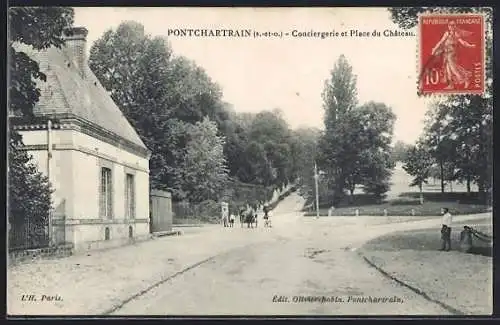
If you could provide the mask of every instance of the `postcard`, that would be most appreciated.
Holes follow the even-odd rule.
[[[492,167],[493,163],[492,13],[490,8],[416,7],[261,8],[129,7],[9,7],[8,156],[8,219],[7,312],[9,316],[178,317],[320,316],[324,317],[492,315],[493,305]]]

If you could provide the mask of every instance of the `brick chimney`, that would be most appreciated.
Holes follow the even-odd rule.
[[[75,65],[83,79],[85,77],[86,51],[86,38],[89,31],[84,27],[72,27],[65,30],[64,34],[66,50],[72,61]]]

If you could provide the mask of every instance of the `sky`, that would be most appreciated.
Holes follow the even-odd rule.
[[[257,112],[267,109],[281,108],[291,128],[306,127],[323,128],[323,113],[321,93],[335,63],[341,54],[345,55],[357,77],[358,97],[360,104],[370,101],[382,102],[391,107],[397,118],[394,131],[394,141],[400,140],[412,144],[422,132],[424,115],[431,101],[417,96],[417,36],[391,37],[383,37],[384,30],[401,30],[391,21],[389,12],[384,8],[199,8],[77,7],[75,11],[75,26],[84,26],[89,30],[87,50],[106,30],[115,29],[122,21],[133,20],[144,25],[146,33],[155,36],[167,36],[175,55],[181,55],[193,60],[207,72],[210,77],[222,87],[225,101],[231,103],[237,112]],[[168,35],[168,31],[178,29],[247,29],[261,33],[266,31],[288,33],[281,38],[251,37],[244,38],[180,36]],[[301,32],[313,31],[322,32],[347,32],[349,36],[317,37],[291,37],[294,30]],[[350,30],[372,33],[375,29],[381,33],[380,37],[350,37]]]

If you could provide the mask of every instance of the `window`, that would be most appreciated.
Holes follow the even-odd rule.
[[[126,174],[125,187],[125,217],[129,219],[133,219],[135,216],[135,184],[134,175],[132,174]]]
[[[111,169],[103,167],[101,170],[100,198],[100,213],[101,217],[110,219],[112,216],[113,207],[112,202],[112,176]]]
[[[105,240],[110,240],[110,230],[107,226],[105,229]]]

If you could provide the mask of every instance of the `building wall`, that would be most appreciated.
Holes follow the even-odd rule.
[[[54,151],[52,153],[52,157],[50,162],[51,170],[50,180],[55,190],[52,197],[54,205],[54,217],[63,216],[69,216],[73,215],[73,207],[72,203],[73,191],[73,178],[71,177],[72,169],[72,155],[71,151]],[[20,132],[23,137],[24,144],[30,146],[35,145],[47,145],[47,130],[36,130],[34,131],[22,131]],[[46,175],[48,174],[48,154],[47,150],[30,150],[29,153],[37,164],[40,172]],[[60,145],[71,145],[74,131],[70,130],[59,130],[52,133],[52,143]]]
[[[145,219],[149,218],[149,161],[96,139],[88,135],[75,132],[74,139],[74,146],[88,152],[77,151],[73,151],[73,165],[74,163],[73,177],[78,185],[76,188],[75,207],[75,214],[74,218],[78,219],[97,218],[99,213],[99,192],[101,167],[107,167],[112,170],[113,190],[113,219],[125,219],[125,177],[126,173],[132,173],[135,179],[136,213],[135,219]],[[89,204],[89,198],[93,198],[93,204]]]
[[[149,231],[149,163],[148,159],[143,158],[94,138],[89,135],[73,130],[52,130],[52,137],[53,149],[52,153],[50,178],[55,190],[53,197],[55,210],[54,214],[55,236],[58,242],[64,241],[73,243],[78,247],[82,247],[91,243],[105,240],[105,227],[110,229],[110,243],[121,243],[129,237],[129,226],[133,227],[134,237],[148,235]],[[113,215],[111,219],[103,219],[99,214],[99,197],[101,167],[109,167],[112,171]],[[135,184],[135,219],[125,219],[125,181],[126,173],[134,174]],[[41,131],[21,131],[25,145],[47,145],[47,130]],[[31,150],[29,152],[37,163],[41,172],[47,175],[47,150]]]

